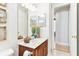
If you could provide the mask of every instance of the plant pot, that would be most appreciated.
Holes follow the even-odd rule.
[[[40,38],[40,34],[37,34],[37,38]]]

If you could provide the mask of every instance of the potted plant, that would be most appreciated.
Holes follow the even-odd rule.
[[[36,34],[35,36],[36,30],[36,26],[32,26],[32,35],[35,39],[36,38]]]
[[[37,38],[40,38],[40,27],[38,25],[36,28]]]
[[[36,26],[32,26],[32,37],[37,38],[35,37],[40,38],[40,27],[35,25]]]

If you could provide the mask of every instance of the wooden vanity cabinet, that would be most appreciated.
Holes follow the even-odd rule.
[[[19,56],[23,56],[24,51],[27,50],[33,53],[32,56],[47,56],[48,52],[48,40],[47,40],[44,42],[36,48],[34,49],[20,45],[19,46]]]

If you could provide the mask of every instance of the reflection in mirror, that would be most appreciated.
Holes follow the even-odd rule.
[[[34,16],[30,16],[30,21],[32,36],[31,34],[32,38],[40,38],[40,32],[42,29],[43,28],[46,26],[46,14],[42,14],[40,15],[36,16],[38,15]]]
[[[45,27],[46,25],[46,14],[41,14],[43,15],[38,16],[38,25],[41,27]]]
[[[38,4],[40,3],[37,4],[33,3],[35,4],[30,3],[26,4],[28,3],[24,4],[19,4],[18,7],[18,36],[20,37],[17,37],[21,39],[26,36],[33,38],[39,38],[43,37],[47,37],[49,36],[44,34],[49,32],[45,32],[49,29],[47,27],[49,26],[45,24],[47,24],[46,21],[47,23],[46,19],[49,17],[47,17],[48,13],[47,11],[49,10],[46,10],[48,5],[46,4]],[[41,9],[40,10],[40,8],[41,8]],[[40,12],[40,13],[39,14],[39,12]],[[47,29],[46,30],[46,28],[47,28]]]
[[[27,17],[28,19],[27,15],[28,11],[26,7],[21,4],[18,4],[18,39],[22,39],[24,37],[22,36],[27,36],[28,35],[27,31],[28,33],[28,27],[27,29],[28,26],[27,20],[28,21]]]
[[[5,40],[6,40],[6,22],[7,18],[6,9],[6,4],[4,3],[5,4],[0,3],[0,41]]]

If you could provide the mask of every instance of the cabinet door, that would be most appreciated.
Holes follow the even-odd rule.
[[[44,50],[42,49],[44,49],[43,45],[40,45],[36,50],[36,56],[44,56]]]
[[[44,46],[44,56],[47,56],[48,52],[48,41],[47,41],[43,44]]]
[[[23,56],[23,54],[26,49],[25,47],[19,45],[19,56]]]
[[[44,46],[44,56],[47,56],[47,48],[48,47]]]
[[[37,48],[35,54],[36,52],[36,56],[47,56],[48,52],[48,46],[47,48],[48,42],[49,41],[46,41]]]

